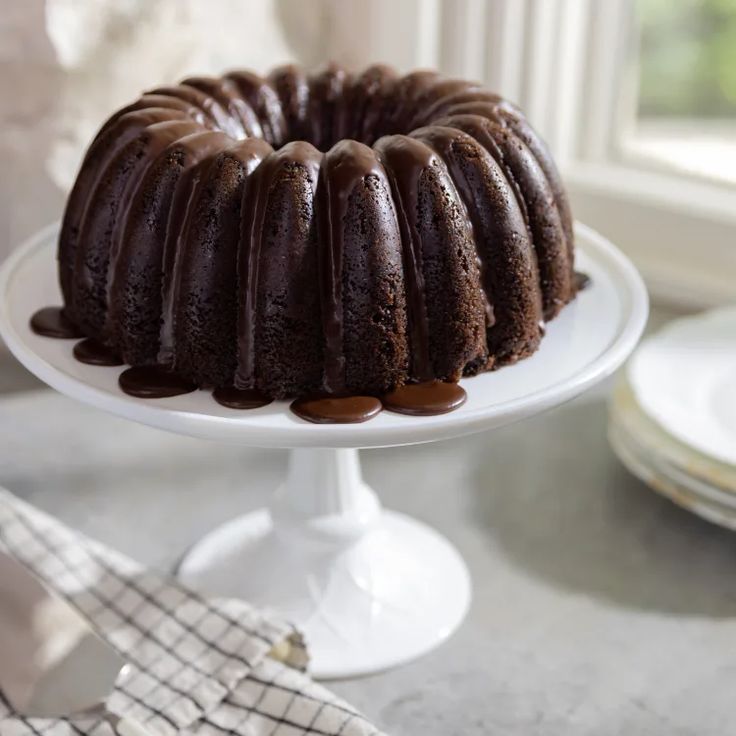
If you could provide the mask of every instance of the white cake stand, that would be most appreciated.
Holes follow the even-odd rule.
[[[499,427],[567,401],[612,373],[629,355],[641,334],[649,311],[646,290],[635,268],[613,245],[587,227],[577,225],[578,268],[591,276],[592,285],[552,323],[538,353],[516,366],[462,381],[469,398],[462,408],[443,416],[413,417],[386,412],[362,425],[312,425],[294,416],[283,401],[250,412],[223,408],[205,391],[167,399],[143,400],[124,395],[116,385],[120,368],[100,368],[79,363],[71,356],[74,342],[39,337],[29,329],[29,318],[37,309],[62,302],[56,278],[55,244],[58,226],[50,226],[13,253],[0,270],[0,333],[18,359],[42,380],[67,395],[129,419],[182,434],[251,446],[292,448],[286,478],[268,508],[231,520],[195,545],[180,564],[179,575],[186,583],[211,594],[241,597],[257,605],[272,607],[295,622],[304,632],[311,651],[313,674],[325,678],[365,674],[405,662],[432,649],[449,636],[462,620],[470,602],[470,580],[466,566],[454,547],[434,530],[406,516],[382,510],[376,494],[362,481],[357,449],[430,442]]]

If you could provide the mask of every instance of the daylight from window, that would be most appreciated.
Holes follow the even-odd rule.
[[[736,0],[636,0],[636,21],[638,32],[638,47],[636,71],[635,122],[632,133],[623,141],[624,154],[660,168],[664,167],[736,186]]]

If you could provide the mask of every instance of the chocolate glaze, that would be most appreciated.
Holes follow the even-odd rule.
[[[496,161],[475,138],[456,127],[434,125],[415,130],[411,135],[428,143],[444,161],[467,208],[473,227],[476,255],[481,277],[481,288],[486,314],[486,338],[490,361],[508,363],[530,354],[537,346],[540,338],[539,324],[542,318],[542,310],[535,257],[523,212],[519,207],[514,190]]]
[[[436,105],[446,98],[480,89],[478,83],[469,82],[465,80],[443,78],[439,77],[422,92],[416,101],[413,112],[413,116],[408,127],[413,129],[432,121],[436,116],[433,112]]]
[[[282,145],[289,140],[306,140],[308,135],[307,124],[307,112],[309,104],[309,89],[305,72],[298,66],[290,64],[274,68],[268,78],[269,86],[276,92],[283,121],[282,137],[278,145]]]
[[[378,64],[369,67],[352,82],[352,91],[353,121],[351,125],[351,137],[368,145],[372,145],[375,139],[376,130],[382,114],[387,88],[396,80],[396,73],[392,68]]]
[[[481,114],[454,114],[436,121],[435,125],[449,126],[465,132],[471,136],[490,154],[502,171],[514,194],[525,221],[527,230],[529,230],[529,215],[526,201],[520,187],[509,166],[500,147],[488,129],[488,119]],[[495,107],[493,107],[493,118],[495,122]],[[528,235],[531,239],[531,231]]]
[[[290,406],[291,411],[301,418],[311,422],[320,424],[345,423],[362,423],[376,416],[382,409],[381,401],[375,397],[365,396],[350,396],[340,397],[325,395],[318,395],[305,397],[295,400]]]
[[[412,131],[411,137],[416,137],[432,147],[443,160],[465,202],[476,236],[480,230],[476,204],[476,194],[469,185],[462,165],[453,154],[454,145],[459,142],[472,146],[475,142],[471,137],[456,129],[436,125]],[[491,327],[495,321],[494,309],[490,296],[491,291],[488,287],[488,270],[482,247],[476,247],[476,258],[481,276],[481,291],[486,319],[486,326]]]
[[[458,380],[466,370],[472,371],[487,363],[486,320],[480,273],[477,264],[478,252],[466,206],[442,158],[425,142],[409,136],[388,136],[375,144],[391,180],[400,225],[404,254],[404,279],[407,298],[412,349],[411,377],[418,380],[435,378]]]
[[[121,373],[119,377],[119,386],[127,394],[138,398],[151,399],[171,397],[190,393],[196,390],[196,386],[185,381],[174,374],[167,372],[156,366],[137,366],[129,368]]]
[[[429,147],[419,141],[402,135],[384,137],[376,143],[376,149],[385,165],[397,203],[397,212],[401,229],[405,271],[412,365],[412,375],[420,379],[434,378],[430,355],[429,329],[423,270],[421,241],[417,219],[417,206],[419,179],[423,171],[431,165],[436,155]]]
[[[424,112],[422,119],[422,124],[426,125],[434,122],[446,115],[455,114],[457,106],[470,102],[486,101],[494,104],[504,101],[498,95],[487,90],[479,89],[471,86],[464,90],[457,90],[435,100]]]
[[[144,94],[139,99],[120,109],[107,120],[96,136],[96,140],[112,126],[119,118],[128,113],[153,109],[173,111],[173,117],[181,119],[177,114],[179,112],[206,128],[212,128],[213,124],[200,108],[192,105],[182,99],[164,95]]]
[[[322,212],[325,221],[322,226],[326,241],[321,253],[320,264],[320,278],[322,290],[322,314],[325,343],[325,358],[324,379],[325,389],[330,393],[339,393],[345,390],[345,355],[343,341],[343,273],[344,223],[350,196],[359,182],[369,175],[374,175],[388,185],[384,172],[374,151],[368,147],[355,141],[345,140],[334,146],[325,156],[321,171],[324,191]]]
[[[222,128],[223,132],[236,139],[242,139],[253,136],[262,137],[262,132],[257,118],[253,112],[243,101],[234,85],[228,80],[215,77],[192,77],[182,80],[181,84],[198,90],[215,100],[228,114],[228,121],[227,126]]]
[[[76,255],[74,275],[77,287],[73,302],[74,307],[73,318],[88,335],[96,337],[104,337],[109,304],[107,299],[108,283],[112,264],[115,260],[119,242],[119,232],[125,221],[125,215],[140,182],[157,158],[169,144],[196,131],[198,127],[191,121],[159,122],[148,127],[126,146],[109,165],[90,199],[82,221],[79,238],[88,247]]]
[[[377,135],[404,134],[410,131],[409,125],[416,112],[417,100],[428,87],[435,83],[439,76],[437,72],[430,70],[417,70],[405,75],[398,77],[387,87],[382,116],[377,131]]]
[[[74,323],[65,316],[64,309],[60,307],[45,307],[33,314],[30,320],[30,326],[33,332],[42,336],[63,339],[76,339],[83,337],[83,333],[78,329]]]
[[[216,100],[208,94],[200,90],[182,83],[174,86],[157,88],[147,93],[178,98],[200,109],[212,122],[215,128],[224,132],[234,132],[231,117],[225,108]]]
[[[571,271],[574,260],[574,240],[570,207],[560,175],[550,153],[543,141],[526,120],[518,108],[506,100],[481,89],[474,92],[452,96],[452,104],[440,106],[428,115],[428,119],[437,123],[440,111],[444,110],[445,114],[471,114],[494,122],[513,131],[516,137],[524,143],[531,153],[544,174],[547,183],[552,192],[563,231],[568,259],[568,267]]]
[[[529,124],[519,110],[507,104],[498,104],[499,114],[525,143],[536,159],[544,173],[553,193],[566,241],[569,268],[573,269],[574,259],[574,244],[573,219],[568,198],[556,165],[547,147],[538,134]]]
[[[203,159],[210,157],[228,145],[230,138],[221,132],[198,130],[173,141],[154,158],[148,171],[155,171],[158,165],[163,164],[167,159],[176,157],[180,162],[180,173]],[[118,259],[122,250],[128,246],[130,221],[129,214],[139,199],[153,199],[152,193],[143,186],[139,186],[130,195],[130,199],[123,202],[125,208],[124,215],[116,224],[111,243],[107,285],[108,302],[115,302],[115,284]]]
[[[273,149],[262,139],[247,139],[215,154],[201,169],[202,177],[188,198],[179,200],[178,204],[184,204],[183,221],[185,225],[176,241],[168,240],[176,257],[166,260],[164,275],[166,308],[163,315],[161,344],[170,356],[166,362],[179,375],[203,386],[231,385],[236,366],[238,280],[237,275],[238,242],[241,224],[240,211],[244,186],[249,175]],[[216,187],[207,182],[217,181]]]
[[[591,285],[592,281],[591,277],[587,274],[582,272],[576,271],[574,276],[576,291],[581,291],[587,289]]]
[[[229,279],[202,278],[202,291],[188,296],[221,315],[221,301],[206,298],[220,282],[228,304],[237,302],[238,334],[222,338],[239,352],[235,384],[240,388],[258,386],[280,398],[326,388],[331,394],[376,393],[405,380],[455,379],[529,354],[536,346],[539,328],[525,332],[519,315],[532,315],[540,285],[536,264],[539,260],[546,317],[550,318],[585,285],[573,276],[571,221],[565,194],[547,149],[516,107],[472,83],[421,71],[398,77],[387,67],[373,66],[356,77],[333,65],[311,77],[295,66],[279,68],[265,78],[251,72],[234,72],[222,78],[192,77],[175,86],[155,89],[109,118],[90,148],[69,201],[60,239],[60,273],[67,316],[97,340],[111,345],[134,365],[154,360],[207,387],[229,381],[176,366],[177,325],[196,342],[195,320],[182,315],[181,260],[205,242],[224,245],[211,248],[215,272],[227,271],[231,252],[237,251],[237,273]],[[242,201],[224,205],[241,227],[240,236],[215,237],[202,223],[194,234],[192,208],[221,194],[224,186],[212,161],[243,135],[253,144],[284,146],[275,152],[259,152],[253,167],[245,166]],[[121,250],[133,206],[147,199],[158,201],[156,214],[136,220],[142,232],[150,221],[160,224],[142,237],[139,247],[156,253],[152,263],[151,289],[165,297],[146,312],[138,309],[140,292],[122,285],[130,254]],[[110,323],[115,296],[130,309],[129,322],[145,321],[155,341],[145,360],[132,357]],[[366,349],[403,373],[372,387],[376,373]],[[165,193],[156,176],[175,147],[180,173],[167,176]],[[323,157],[311,144],[325,148],[350,135],[368,144],[389,133],[371,150],[354,141],[341,141]],[[197,289],[200,264],[189,263]],[[507,202],[509,189],[517,196],[518,209]],[[504,185],[487,186],[497,176],[507,179]],[[528,233],[519,231],[520,213],[526,220]],[[361,331],[382,337],[373,344]],[[533,280],[533,298],[529,300],[528,279]],[[303,365],[291,355],[307,354]],[[466,131],[450,133],[443,125]]]
[[[159,339],[159,350],[157,358],[159,363],[170,368],[174,360],[174,341],[176,309],[178,262],[181,258],[181,244],[185,239],[188,228],[188,216],[191,210],[191,206],[197,197],[202,177],[211,164],[209,160],[205,159],[186,170],[176,184],[170,205],[169,222],[179,222],[179,228],[167,227],[162,258],[162,309]]]
[[[261,136],[269,143],[274,146],[282,145],[286,140],[286,121],[276,92],[269,82],[262,77],[252,72],[242,71],[229,73],[225,79],[234,84],[241,98],[254,112],[262,128]]]
[[[98,185],[102,176],[120,151],[132,142],[148,126],[169,120],[186,119],[186,112],[176,109],[166,109],[154,107],[129,112],[125,114],[113,116],[103,127],[86,153],[77,178],[67,200],[59,240],[59,277],[66,308],[70,317],[74,317],[73,309],[77,243],[80,237],[83,220],[89,199]]]
[[[549,202],[555,200],[552,187],[537,159],[519,135],[503,122],[490,117],[496,114],[496,106],[483,102],[481,108],[488,108],[487,117],[479,114],[464,114],[448,118],[444,123],[464,130],[475,137],[496,160],[503,169],[507,179],[515,185],[519,203],[523,203],[537,258],[545,319],[552,319],[567,301],[561,295],[568,296],[572,291],[572,268],[569,262],[567,243],[560,213],[557,207],[550,207]]]
[[[215,389],[212,395],[216,402],[224,406],[232,409],[245,410],[253,409],[268,405],[273,402],[272,398],[255,389],[239,389],[232,387],[221,387]]]
[[[74,347],[73,352],[74,356],[79,362],[91,365],[102,366],[116,366],[123,365],[123,361],[112,349],[97,341],[91,338],[88,338],[77,343]]]
[[[240,387],[251,387],[255,385],[255,345],[256,315],[259,287],[259,270],[264,233],[265,216],[269,201],[269,193],[278,175],[282,173],[284,168],[296,164],[306,169],[312,189],[312,197],[316,191],[323,154],[306,141],[294,141],[267,155],[257,168],[249,185],[242,221],[244,225],[237,272],[241,275],[241,303],[239,307],[238,342],[238,369],[236,375],[236,384]]]
[[[411,415],[425,416],[443,414],[458,408],[465,403],[467,396],[465,391],[457,384],[433,380],[419,383],[407,384],[387,394],[382,397],[383,404],[386,409],[393,412]]]

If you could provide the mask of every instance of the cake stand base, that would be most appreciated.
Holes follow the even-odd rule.
[[[470,578],[464,562],[454,547],[433,529],[402,514],[382,510],[374,492],[361,480],[357,450],[292,450],[287,478],[270,507],[233,520],[210,533],[192,548],[180,564],[179,576],[187,585],[210,594],[242,598],[255,605],[271,608],[292,622],[303,632],[311,655],[310,670],[315,677],[326,679],[367,674],[406,662],[436,647],[454,631],[466,614],[470,600]]]

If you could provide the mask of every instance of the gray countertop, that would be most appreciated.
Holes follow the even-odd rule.
[[[447,644],[413,663],[379,675],[331,684],[393,736],[498,734],[532,736],[553,734],[726,736],[735,732],[736,672],[736,536],[690,515],[655,495],[625,472],[610,452],[606,438],[606,385],[571,403],[533,419],[493,432],[427,446],[363,451],[363,473],[387,505],[430,523],[453,541],[468,562],[474,582],[474,598],[468,618]],[[169,568],[190,543],[223,520],[262,505],[282,475],[286,453],[224,446],[172,435],[123,421],[44,390],[19,392],[0,400],[0,484],[72,525],[152,565]],[[13,382],[5,370],[5,388],[33,386],[19,370]]]

